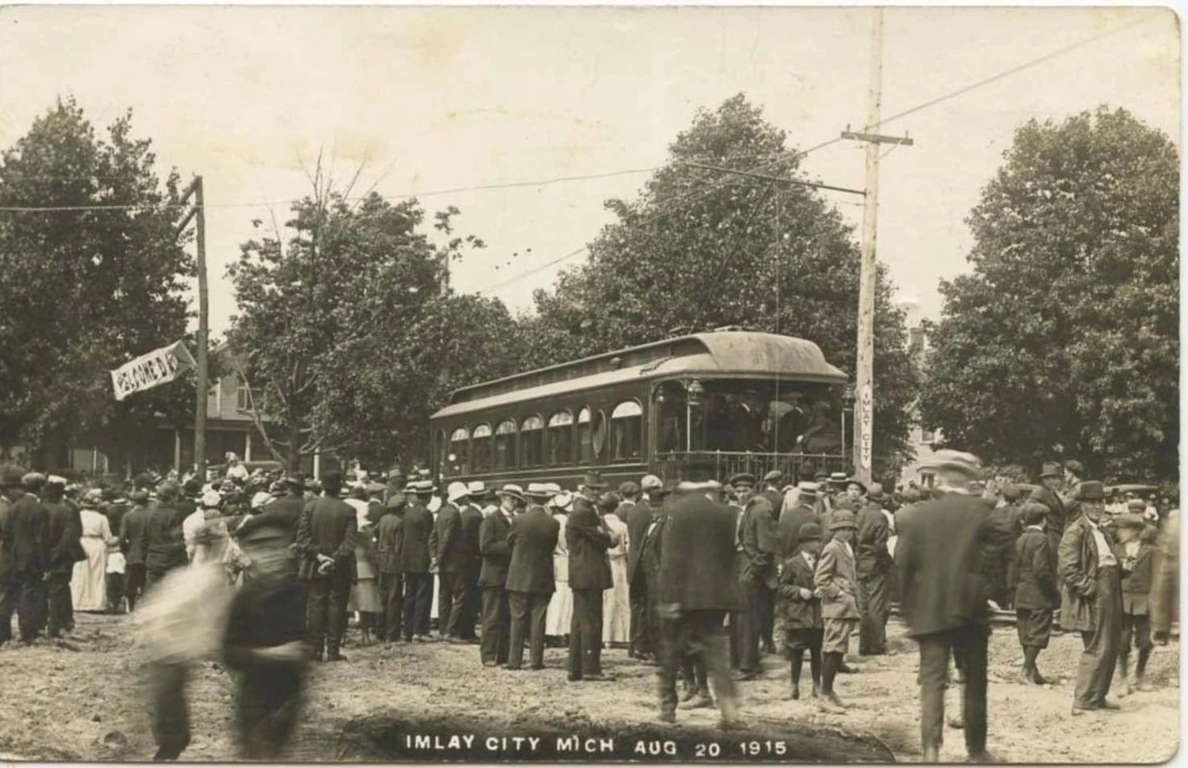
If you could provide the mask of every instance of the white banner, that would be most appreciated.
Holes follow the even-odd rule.
[[[117,369],[110,371],[117,401],[121,401],[133,393],[149,389],[176,379],[188,368],[194,368],[196,363],[183,342],[179,341],[136,358]]]

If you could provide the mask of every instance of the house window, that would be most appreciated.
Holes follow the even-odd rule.
[[[446,465],[448,474],[454,475],[465,474],[468,469],[469,432],[464,428],[458,428],[451,435]]]
[[[637,401],[626,401],[617,405],[612,412],[610,421],[611,443],[611,460],[616,462],[636,460],[640,459],[642,444],[642,409]]]
[[[590,464],[593,459],[593,445],[591,427],[591,411],[589,407],[583,407],[579,413],[577,421],[577,435],[579,464]]]
[[[521,437],[521,448],[522,466],[529,467],[540,466],[544,465],[544,421],[538,416],[531,416],[523,421],[520,431]]]
[[[489,424],[482,424],[475,427],[472,435],[470,460],[472,471],[477,473],[489,471],[491,467],[492,449],[492,431]]]
[[[249,389],[245,386],[238,386],[236,390],[237,410],[240,412],[250,412],[251,410],[249,394]]]
[[[574,419],[571,411],[562,411],[552,415],[547,423],[546,437],[548,464],[553,467],[572,464],[573,456]]]
[[[931,443],[935,441],[935,433],[932,429],[927,429],[921,428],[921,434],[920,441],[923,443]]]
[[[515,465],[515,449],[516,425],[513,420],[507,420],[500,423],[496,429],[494,439],[495,470],[512,469]]]
[[[931,471],[920,471],[920,483],[922,487],[930,489],[934,487],[935,474]]]

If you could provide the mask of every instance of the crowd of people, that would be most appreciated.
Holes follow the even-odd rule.
[[[1153,643],[1167,641],[1178,598],[1178,509],[1137,499],[1110,499],[1076,461],[1044,464],[1039,488],[986,480],[976,457],[947,450],[940,455],[934,489],[902,488],[893,494],[842,473],[735,475],[724,484],[693,469],[677,480],[648,475],[612,488],[595,472],[570,491],[548,482],[490,488],[480,481],[438,488],[427,472],[389,472],[381,483],[360,470],[327,472],[318,480],[248,471],[235,460],[217,481],[138,475],[125,487],[86,488],[6,464],[0,472],[0,642],[11,640],[14,611],[23,643],[59,638],[73,630],[73,611],[133,612],[149,671],[158,759],[176,759],[190,742],[184,685],[191,662],[218,653],[237,677],[237,719],[245,757],[277,757],[297,723],[307,663],[343,661],[350,617],[354,614],[360,643],[440,642],[475,645],[478,665],[513,670],[543,670],[546,645],[566,646],[568,680],[587,684],[611,680],[600,663],[603,647],[623,643],[630,657],[658,667],[660,719],[672,723],[679,709],[720,708],[723,728],[738,725],[738,684],[761,676],[768,655],[781,654],[788,666],[789,698],[800,699],[804,656],[810,658],[811,698],[827,711],[845,712],[836,676],[856,671],[846,663],[855,634],[858,656],[887,654],[886,626],[895,600],[919,649],[924,759],[937,759],[951,658],[963,696],[962,724],[971,758],[986,759],[986,658],[990,616],[1013,609],[1023,660],[1019,682],[1044,685],[1037,661],[1054,631],[1081,633],[1085,650],[1077,672],[1073,714],[1118,707],[1106,697],[1118,667],[1122,694],[1142,685]],[[1138,650],[1132,678],[1129,665],[1131,646]]]

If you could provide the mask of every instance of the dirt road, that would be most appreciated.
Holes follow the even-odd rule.
[[[476,647],[436,644],[346,647],[349,663],[317,665],[312,677],[307,708],[291,760],[359,759],[340,737],[349,724],[377,711],[494,717],[509,724],[566,723],[578,732],[593,723],[646,724],[655,720],[654,670],[626,658],[624,650],[607,650],[605,666],[616,682],[573,684],[565,682],[564,649],[549,649],[544,672],[515,672],[481,668]],[[79,614],[77,631],[63,645],[0,646],[0,756],[44,760],[144,760],[154,752],[127,617]],[[1072,679],[1081,643],[1072,635],[1058,636],[1039,660],[1043,674],[1065,678],[1051,688],[1037,689],[1014,683],[1021,657],[1012,630],[998,629],[991,638],[989,748],[1000,761],[1035,763],[1137,763],[1166,761],[1177,750],[1179,736],[1178,643],[1156,648],[1147,676],[1154,689],[1122,698],[1120,711],[1071,717]],[[895,624],[889,627],[891,656],[857,660],[858,674],[838,676],[837,691],[850,708],[840,715],[823,712],[807,701],[783,701],[787,686],[785,665],[774,656],[766,656],[763,679],[743,684],[743,713],[749,721],[774,730],[787,721],[872,733],[905,762],[920,757],[915,647]],[[209,661],[195,670],[189,690],[194,738],[183,759],[195,761],[231,760],[236,756],[231,720],[231,685],[226,670]],[[965,758],[961,731],[948,728],[941,758],[953,762]],[[713,727],[715,712],[679,712],[679,722]]]

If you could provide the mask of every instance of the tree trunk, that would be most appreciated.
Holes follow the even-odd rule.
[[[302,443],[299,425],[294,425],[289,428],[288,445],[286,463],[288,472],[293,473],[299,472],[301,468],[301,461],[302,457],[301,448]]]
[[[841,764],[856,762],[895,763],[893,752],[874,735],[799,722],[748,717],[744,728],[725,732],[706,723],[608,720],[593,723],[583,717],[563,716],[545,706],[536,716],[468,715],[444,709],[409,712],[390,709],[351,719],[345,726],[339,738],[337,759],[370,762],[425,762],[458,761],[491,763],[500,761],[539,762],[587,761],[592,762],[682,762],[689,761],[736,762],[818,762]],[[451,737],[473,736],[471,742],[450,744]],[[781,753],[767,747],[776,744],[784,745]],[[514,737],[524,738],[517,749]],[[755,755],[743,748],[754,745]]]

